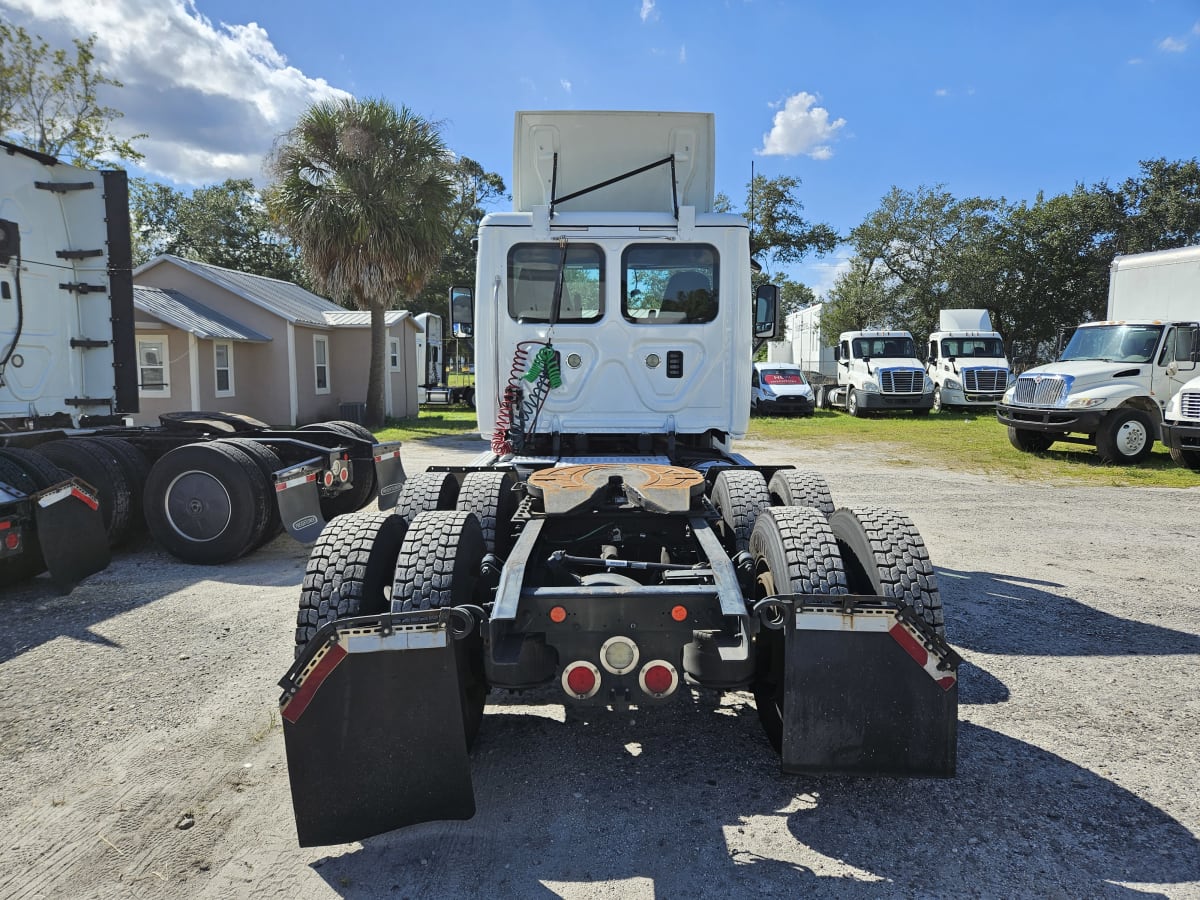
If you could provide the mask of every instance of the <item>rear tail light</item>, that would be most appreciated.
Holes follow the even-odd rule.
[[[323,482],[326,487],[331,487],[334,482],[334,473],[330,470],[326,470],[323,475]]]
[[[341,468],[339,473],[339,477],[340,481],[345,482],[349,480],[350,476],[350,471],[348,467],[343,464]]]
[[[653,660],[646,663],[642,668],[639,674],[639,683],[643,691],[653,697],[667,697],[677,689],[679,681],[678,672],[672,664],[664,660]]]
[[[632,671],[636,666],[640,655],[636,645],[629,637],[615,636],[605,641],[601,648],[600,659],[605,669],[616,675],[622,675]]]
[[[592,698],[600,689],[600,673],[598,668],[588,661],[580,660],[570,664],[564,669],[561,680],[564,691],[568,694],[580,700]]]
[[[4,545],[9,550],[16,550],[20,544],[20,533],[14,530],[10,530],[4,537]]]

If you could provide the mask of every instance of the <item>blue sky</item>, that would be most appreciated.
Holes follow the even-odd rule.
[[[1200,3],[1195,0],[1125,0],[1118,2],[797,3],[780,0],[624,0],[617,2],[357,2],[192,0],[0,0],[2,15],[57,43],[95,31],[99,58],[127,86],[110,101],[127,113],[123,126],[148,133],[146,174],[182,187],[240,176],[262,179],[262,156],[309,102],[339,92],[386,98],[442,123],[447,145],[511,180],[513,112],[519,109],[646,109],[711,111],[717,118],[717,187],[740,204],[750,172],[799,177],[806,216],[846,232],[869,214],[893,185],[910,190],[942,183],[952,194],[1023,200],[1070,190],[1075,183],[1122,182],[1147,158],[1190,159],[1200,154]],[[800,265],[791,274],[821,289],[830,283],[844,253]]]

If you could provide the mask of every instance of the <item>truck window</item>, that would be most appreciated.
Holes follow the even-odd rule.
[[[508,312],[513,318],[525,322],[549,322],[561,255],[560,247],[552,244],[518,244],[511,248],[508,258]],[[591,244],[569,244],[567,253],[558,322],[592,322],[601,318],[604,311],[603,298],[604,294],[603,253],[599,246]]]
[[[718,255],[715,248],[709,245],[647,244],[630,246],[624,251],[622,259],[622,315],[632,323],[684,324],[706,323],[715,319],[718,311]]]
[[[1191,349],[1195,328],[1191,326],[1177,326],[1172,329],[1172,333],[1164,343],[1164,348],[1159,360],[1158,364],[1164,366],[1173,361],[1180,362],[1191,362]]]

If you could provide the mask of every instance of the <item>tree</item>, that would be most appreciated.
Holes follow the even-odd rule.
[[[250,179],[227,179],[224,183],[198,188],[189,195],[165,185],[135,179],[130,190],[135,266],[157,255],[167,253],[240,271],[284,280],[308,286],[308,279],[295,244],[279,232],[271,220],[264,201]]]
[[[851,260],[849,268],[838,276],[828,294],[821,316],[822,345],[833,346],[842,332],[860,330],[871,327],[891,327],[895,324],[893,299],[888,290],[887,279],[883,268],[859,255]]]
[[[44,40],[27,32],[22,27],[0,22],[0,132],[16,143],[87,168],[113,158],[136,162],[144,157],[131,143],[147,135],[139,134],[127,139],[117,138],[112,125],[124,115],[119,111],[98,102],[98,90],[104,87],[122,87],[122,83],[105,75],[96,62],[94,51],[95,34],[84,40],[74,39],[74,55],[61,48],[52,50]]]
[[[1121,253],[1135,253],[1180,247],[1200,243],[1200,163],[1195,159],[1172,162],[1160,159],[1141,162],[1141,177],[1127,179],[1117,193],[1124,219],[1114,249]]]
[[[367,399],[367,424],[378,428],[384,421],[385,338],[384,313],[398,297],[408,304],[416,297],[437,265],[452,233],[452,202],[451,161],[437,126],[403,107],[398,110],[384,99],[349,99],[318,102],[305,112],[292,130],[281,137],[268,164],[274,180],[267,193],[267,206],[275,220],[298,245],[313,282],[333,297],[345,299],[371,313],[371,349]]]
[[[742,213],[750,225],[750,253],[770,270],[772,265],[786,265],[799,262],[810,253],[822,255],[833,250],[841,239],[830,225],[810,223],[801,216],[803,205],[796,195],[801,180],[791,176],[779,176],[771,180],[762,175],[754,175],[747,187],[746,210]],[[736,211],[729,197],[719,192],[714,199],[713,209],[717,212],[731,213]]]

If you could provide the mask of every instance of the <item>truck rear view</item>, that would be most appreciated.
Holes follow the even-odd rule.
[[[468,466],[440,466],[409,476],[393,512],[343,516],[327,526],[311,559],[300,599],[295,663],[282,680],[281,708],[299,840],[304,845],[343,842],[430,819],[473,816],[469,745],[481,726],[488,691],[550,691],[565,704],[615,708],[692,701],[694,691],[753,691],[762,725],[785,771],[950,776],[956,767],[957,654],[946,644],[940,597],[925,546],[910,520],[885,508],[836,508],[823,477],[792,466],[758,466],[732,449],[748,425],[752,343],[775,335],[776,289],[751,289],[748,229],[739,217],[713,213],[713,120],[707,113],[517,113],[513,212],[490,214],[481,225],[470,321],[451,324],[476,340],[478,421],[487,448]]]

